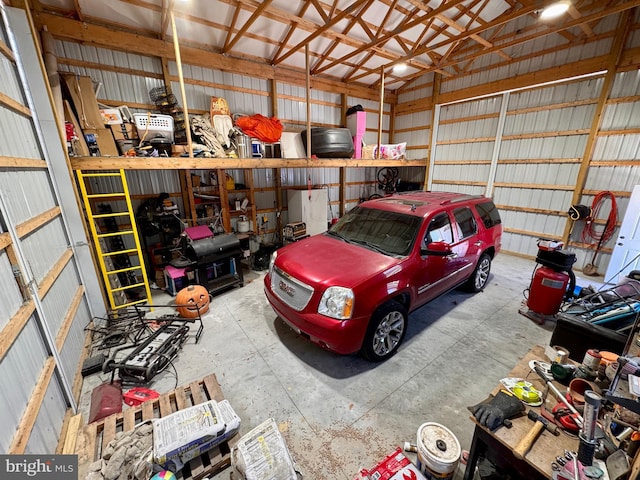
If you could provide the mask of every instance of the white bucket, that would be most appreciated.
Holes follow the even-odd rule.
[[[447,428],[437,423],[427,422],[420,426],[417,433],[417,466],[421,473],[428,479],[452,479],[454,475],[461,457],[461,447],[458,440],[452,432]]]

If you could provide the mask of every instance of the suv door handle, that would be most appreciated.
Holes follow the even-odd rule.
[[[476,241],[473,245],[477,247],[482,246],[483,242],[481,241]]]

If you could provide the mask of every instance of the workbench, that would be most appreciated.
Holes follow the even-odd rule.
[[[522,460],[515,457],[513,451],[518,443],[535,425],[526,415],[512,419],[512,428],[501,427],[492,432],[479,424],[471,417],[475,424],[474,433],[465,474],[463,480],[472,480],[479,456],[486,456],[494,463],[501,473],[509,472],[516,478],[525,478],[529,480],[552,478],[551,464],[558,455],[562,455],[565,449],[577,452],[579,443],[578,438],[562,432],[557,436],[544,429]],[[532,359],[550,363],[550,360],[546,357],[544,347],[538,345],[532,348],[520,361],[507,376],[521,378],[531,383],[536,388],[541,391],[545,391],[545,385],[538,375],[530,369],[529,363]],[[527,407],[540,414],[541,407]],[[497,393],[501,387],[497,387],[492,393]],[[556,399],[549,400],[554,404]]]

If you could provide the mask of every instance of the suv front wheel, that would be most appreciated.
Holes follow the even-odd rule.
[[[473,273],[467,282],[466,286],[468,290],[475,293],[482,291],[485,287],[487,285],[491,268],[491,257],[487,253],[483,253],[480,257]]]
[[[376,310],[372,316],[365,337],[361,352],[364,358],[373,362],[379,362],[390,358],[398,349],[406,333],[408,313],[405,307],[401,304],[395,301],[389,301]]]

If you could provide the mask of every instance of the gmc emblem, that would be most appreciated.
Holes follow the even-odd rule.
[[[293,297],[295,293],[295,289],[294,287],[289,285],[282,280],[280,280],[278,286],[279,289],[288,295],[292,297]]]

